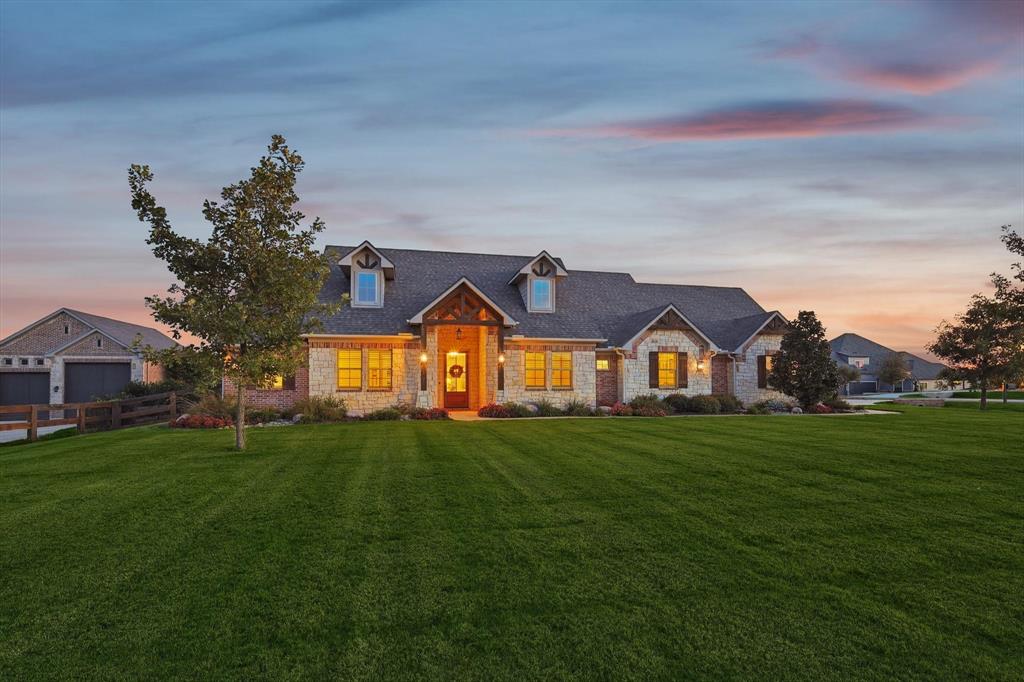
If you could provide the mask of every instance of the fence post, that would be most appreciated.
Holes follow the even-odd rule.
[[[121,402],[114,402],[111,406],[111,430],[121,428]]]
[[[37,429],[38,427],[38,406],[34,404],[30,406],[29,431],[29,438],[30,442],[36,442],[38,435]]]
[[[86,408],[83,404],[79,404],[77,417],[78,417],[77,429],[79,434],[84,434],[86,429]]]
[[[169,396],[169,403],[170,421],[172,421],[176,418],[177,414],[176,405],[176,393],[172,391]]]

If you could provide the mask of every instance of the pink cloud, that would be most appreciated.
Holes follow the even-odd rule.
[[[738,105],[698,114],[587,127],[536,131],[535,135],[553,137],[615,137],[664,142],[708,140],[818,137],[875,132],[885,132],[929,128],[952,123],[947,119],[939,119],[904,106],[860,100],[799,100]]]
[[[848,80],[879,88],[900,91],[920,95],[929,95],[963,86],[969,83],[990,75],[1000,67],[996,60],[984,60],[978,62],[955,65],[946,65],[934,63],[916,63],[912,62],[877,64],[850,64],[839,67],[840,75]]]

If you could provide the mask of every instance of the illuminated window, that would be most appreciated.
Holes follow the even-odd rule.
[[[279,374],[271,377],[266,381],[263,387],[267,389],[283,389],[284,385],[284,376]]]
[[[360,349],[340,349],[338,352],[337,362],[338,366],[338,388],[346,390],[359,390],[361,386],[362,362],[362,354]]]
[[[608,359],[596,359],[596,369],[599,371],[608,371],[610,368]]]
[[[772,355],[765,355],[765,366],[766,372],[771,372],[774,363],[774,359]]]
[[[381,350],[377,349],[370,349],[367,354],[368,374],[368,388],[372,390],[390,390],[392,387],[392,351],[388,349]]]
[[[551,377],[552,388],[572,388],[572,356],[571,352],[552,352],[552,379]]]
[[[526,352],[526,388],[545,388],[545,352]]]
[[[659,388],[675,388],[677,384],[677,354],[672,352],[658,352],[658,384]]]
[[[547,279],[533,279],[531,283],[531,306],[533,310],[542,311],[553,311],[552,286],[551,281]]]
[[[379,301],[378,273],[374,272],[361,272],[357,274],[356,283],[356,294],[354,303],[358,305],[377,305]]]

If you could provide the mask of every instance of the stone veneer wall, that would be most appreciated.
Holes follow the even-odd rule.
[[[786,399],[784,393],[771,389],[759,389],[757,383],[757,356],[771,353],[780,350],[782,337],[778,334],[766,334],[757,336],[743,351],[743,360],[735,363],[734,387],[735,395],[746,404],[752,404],[761,400],[770,399]]]
[[[630,352],[626,354],[623,363],[623,401],[627,402],[639,395],[654,394],[662,396],[678,393],[689,395],[711,394],[710,362],[706,361],[703,371],[697,370],[697,361],[702,341],[697,337],[687,332],[676,330],[656,330],[645,334],[633,346]],[[688,353],[688,384],[687,388],[657,389],[649,387],[649,353],[660,351]]]
[[[345,400],[351,413],[357,415],[403,403],[418,404],[420,346],[417,342],[389,341],[351,341],[314,339],[309,342],[309,360],[308,391],[310,396],[329,395],[339,397]],[[341,348],[358,348],[362,350],[363,359],[362,391],[339,390],[337,386],[337,351]],[[391,390],[366,390],[368,375],[366,350],[370,348],[387,348],[392,349],[393,377]]]
[[[595,351],[593,346],[578,344],[528,344],[506,343],[505,352],[505,391],[498,391],[498,402],[531,402],[539,400],[547,400],[557,405],[562,405],[573,400],[581,400],[592,407],[596,406],[597,396]],[[573,389],[551,389],[551,360],[550,355],[552,351],[572,351],[573,373]],[[547,356],[546,363],[546,389],[527,389],[525,385],[525,354],[527,350],[545,352]]]

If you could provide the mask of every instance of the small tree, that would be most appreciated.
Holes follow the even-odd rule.
[[[837,367],[831,356],[831,347],[825,335],[825,330],[813,311],[800,311],[796,320],[790,323],[789,329],[783,337],[779,354],[773,357],[772,369],[767,380],[770,386],[794,398],[806,409],[836,395],[840,381]]]
[[[861,370],[855,366],[847,364],[837,364],[837,371],[841,387],[848,396],[849,394],[848,387],[850,383],[859,381],[861,377]]]
[[[128,173],[133,208],[150,229],[147,241],[177,280],[168,290],[168,297],[152,296],[145,298],[156,319],[170,326],[175,339],[187,332],[201,339],[194,352],[217,359],[237,389],[236,420],[236,448],[245,448],[245,386],[261,384],[274,375],[292,373],[302,361],[302,335],[318,328],[319,316],[339,307],[318,303],[318,294],[330,271],[326,260],[313,248],[316,237],[325,227],[318,217],[306,230],[300,227],[305,216],[294,207],[299,200],[294,188],[304,164],[300,156],[286,145],[284,137],[274,134],[267,153],[251,171],[250,177],[222,189],[220,202],[206,200],[202,214],[214,228],[206,243],[174,232],[164,210],[146,187],[154,178],[148,166],[132,165]]]
[[[896,385],[900,384],[898,392],[902,392],[902,382],[911,375],[904,354],[898,353],[891,353],[882,363],[877,373],[878,379],[883,382],[892,385],[894,390],[896,390]]]

